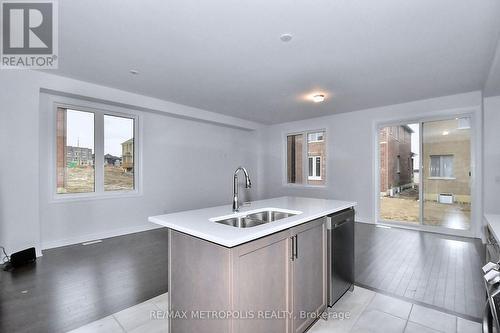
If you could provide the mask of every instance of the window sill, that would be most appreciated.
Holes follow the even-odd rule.
[[[309,179],[307,180],[314,180],[319,181],[317,180],[322,180],[322,178],[320,177],[316,177],[311,176],[307,178]]]
[[[68,202],[89,201],[100,200],[105,199],[109,199],[130,198],[143,196],[141,192],[137,190],[133,191],[114,192],[104,193],[92,193],[70,194],[55,194],[50,202],[51,203],[64,203]]]
[[[433,180],[456,180],[456,178],[454,177],[429,177],[426,179]]]

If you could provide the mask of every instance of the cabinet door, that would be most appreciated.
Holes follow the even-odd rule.
[[[244,333],[268,333],[273,332],[280,333],[291,332],[289,316],[291,303],[290,301],[291,245],[290,231],[288,230],[237,247],[233,251],[233,304],[237,314],[248,318],[233,319],[233,332]]]
[[[231,311],[230,284],[230,252],[227,248],[169,229],[169,294],[170,310],[177,314],[185,313],[187,317],[174,315],[169,321],[169,332],[182,333],[202,332],[207,333],[230,333],[230,320],[220,320],[215,317],[202,320],[192,318],[193,311]]]
[[[326,246],[326,218],[321,218],[291,229],[292,237],[294,237],[295,257],[292,262],[292,276],[293,332],[304,332],[316,319],[318,315],[325,311],[327,305]]]

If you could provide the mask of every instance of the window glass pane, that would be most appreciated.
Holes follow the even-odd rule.
[[[315,132],[313,133],[309,133],[308,136],[308,143],[310,142],[319,141],[323,141],[324,136],[324,132]]]
[[[471,203],[472,197],[470,184],[471,180],[471,123],[469,118],[452,118],[441,120],[425,122],[421,125],[423,129],[422,142],[422,158],[426,167],[422,178],[423,190],[422,202],[423,210],[423,224],[436,227],[468,230],[471,226]],[[432,170],[427,170],[430,164]]]
[[[325,185],[325,172],[326,168],[325,164],[326,158],[326,145],[324,140],[325,132],[318,132],[308,133],[308,138],[307,151],[308,157],[312,157],[313,161],[314,162],[309,164],[309,171],[308,184],[313,185]]]
[[[309,177],[313,176],[313,158],[310,157],[308,160],[309,160]]]
[[[440,175],[440,156],[431,156],[431,160],[430,171],[431,177],[439,177]]]
[[[287,135],[287,182],[292,183],[301,184],[303,181],[302,177],[303,173],[303,145],[304,139],[302,134],[295,135]]]
[[[56,127],[57,135],[56,149],[57,161],[57,194],[72,193],[86,193],[95,191],[94,148],[94,114],[90,112],[86,112],[61,108],[58,108],[57,113]]]
[[[442,177],[452,178],[453,176],[453,156],[449,155],[445,155],[447,156],[442,156]]]
[[[129,118],[106,115],[104,115],[104,191],[113,191],[134,190],[134,151],[134,119]]]

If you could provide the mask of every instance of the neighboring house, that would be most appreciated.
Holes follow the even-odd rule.
[[[397,192],[403,188],[413,186],[414,182],[413,177],[414,163],[413,159],[414,155],[411,151],[411,135],[413,131],[409,126],[404,125],[400,126],[391,126],[382,128],[379,133],[380,151],[380,191],[387,194],[391,195]]]
[[[308,166],[308,184],[315,185],[325,185],[326,167],[326,146],[324,142],[325,138],[325,132],[315,132],[313,133],[308,133],[307,141],[308,147],[307,146]]]
[[[132,138],[122,143],[122,168],[127,172],[133,172],[134,168],[134,139]]]
[[[104,161],[106,166],[120,166],[121,164],[121,158],[119,157],[114,156],[110,154],[106,154],[104,157]]]
[[[428,123],[424,129],[423,140],[423,180],[424,200],[431,201],[437,201],[449,203],[456,202],[471,204],[471,187],[470,183],[471,161],[471,148],[470,125],[466,119],[454,119],[454,120],[434,122]],[[448,202],[446,196],[450,197]]]
[[[304,182],[303,177],[303,172],[306,171],[307,181],[306,183],[312,185],[324,185],[326,179],[325,175],[326,169],[326,157],[325,134],[324,132],[309,132],[311,133],[288,135],[287,138],[287,182],[301,184]],[[306,147],[304,147],[305,138],[307,141]],[[305,159],[303,153],[307,154]],[[304,171],[304,165],[306,169]]]
[[[66,146],[66,162],[67,166],[92,166],[94,161],[93,162],[93,158],[92,149],[88,148],[70,146]]]

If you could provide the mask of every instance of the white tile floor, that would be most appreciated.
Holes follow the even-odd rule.
[[[307,333],[346,333],[351,332],[360,333],[364,332],[399,333],[478,333],[482,332],[480,323],[470,321],[432,309],[416,305],[362,288],[356,287],[353,293],[348,292],[334,307],[328,310],[329,320],[319,320]],[[168,309],[167,293],[159,296],[72,331],[74,333],[119,333],[167,333],[167,319],[152,319],[152,313],[160,314]]]
[[[161,318],[163,313],[168,310],[168,294],[166,293],[126,309],[104,318],[91,323],[70,332],[73,333],[159,333],[168,333],[168,327],[167,319]],[[153,319],[154,314],[157,318]]]
[[[363,288],[355,287],[354,293],[348,293],[332,308],[328,310],[330,314],[350,313],[349,318],[344,320],[334,319],[331,314],[329,321],[319,320],[308,333],[346,333],[350,332],[399,333],[445,333],[449,332],[458,333],[479,333],[483,331],[480,324],[435,310],[410,303],[369,290]]]

